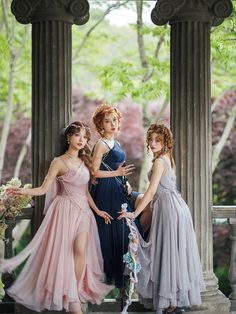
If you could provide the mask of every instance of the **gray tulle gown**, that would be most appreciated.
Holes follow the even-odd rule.
[[[164,160],[166,167],[166,171],[161,178],[154,198],[151,205],[153,213],[149,239],[146,243],[139,234],[140,245],[138,253],[142,268],[138,275],[138,280],[137,289],[140,298],[140,302],[147,308],[154,308],[158,313],[162,313],[161,309],[171,306],[187,307],[201,304],[201,299],[200,292],[205,290],[205,286],[202,273],[202,269],[190,211],[187,205],[176,188],[176,178],[171,170],[168,162],[165,157],[160,157]]]

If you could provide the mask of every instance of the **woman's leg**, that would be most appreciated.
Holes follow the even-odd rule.
[[[84,270],[86,259],[86,251],[88,235],[87,232],[81,232],[76,238],[74,242],[74,248],[73,246],[74,256],[75,272],[76,274],[77,282],[79,282],[81,278],[82,274]],[[81,311],[71,312],[71,314],[82,314],[82,309]]]
[[[78,282],[79,282],[83,271],[85,266],[85,257],[86,253],[87,241],[88,236],[87,232],[81,232],[76,238],[74,242],[74,258],[75,270],[77,281]]]
[[[144,233],[148,230],[151,224],[152,216],[152,212],[150,208],[150,204],[148,204],[145,208],[141,214],[140,218],[139,219],[140,223]],[[137,208],[143,196],[143,194],[139,194],[135,202],[135,209]]]

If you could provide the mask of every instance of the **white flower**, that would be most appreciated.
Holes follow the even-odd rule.
[[[22,184],[20,179],[16,177],[13,177],[7,184],[8,188],[9,186],[14,187],[18,187],[18,189],[21,185]]]

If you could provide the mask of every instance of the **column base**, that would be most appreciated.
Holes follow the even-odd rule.
[[[195,314],[227,314],[231,313],[230,310],[230,300],[226,297],[219,291],[216,295],[212,296],[202,296],[202,305],[198,307],[193,307],[190,309],[186,310],[186,313]]]
[[[232,314],[236,314],[236,300],[230,300],[231,304],[230,309],[230,313]]]

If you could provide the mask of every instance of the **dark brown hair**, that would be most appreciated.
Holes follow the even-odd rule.
[[[79,121],[75,121],[68,125],[64,130],[64,137],[65,147],[64,152],[68,149],[69,145],[68,142],[68,138],[74,134],[78,132],[82,129],[84,129],[86,133],[86,136],[88,140],[88,143],[91,138],[91,132],[89,126],[84,123]],[[86,144],[83,149],[79,150],[78,155],[79,158],[84,161],[85,165],[91,170],[91,154],[89,146]]]

